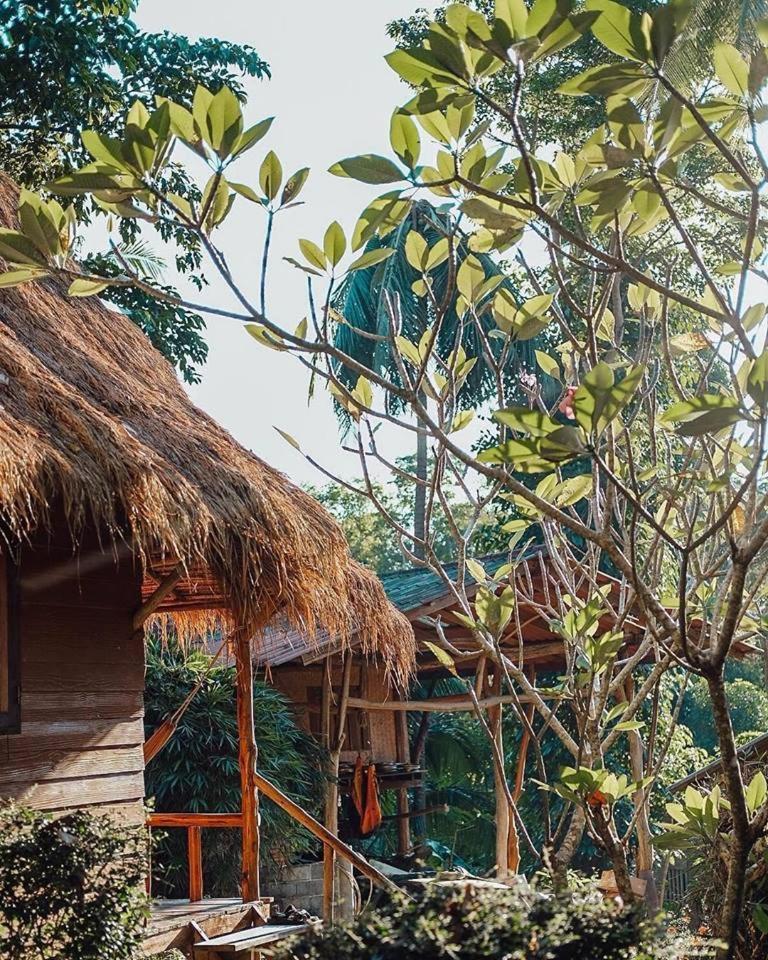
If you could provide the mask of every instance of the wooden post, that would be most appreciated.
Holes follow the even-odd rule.
[[[495,847],[496,851],[496,876],[501,880],[509,875],[509,859],[510,827],[514,825],[504,788],[504,771],[498,769],[498,765],[494,760],[495,825],[496,829]],[[500,702],[489,709],[489,723],[498,751],[499,756],[503,758],[502,705]],[[499,668],[495,665],[491,693],[496,696],[501,696],[501,676]]]
[[[411,849],[410,822],[408,817],[409,807],[408,788],[400,788],[397,792],[397,811],[400,817],[397,821],[398,853],[403,856]],[[410,750],[407,723],[407,712],[397,712],[394,717],[395,723],[397,758],[400,763],[407,763],[410,759]]]
[[[346,734],[346,724],[353,659],[352,652],[348,652],[344,661],[341,692],[338,707],[335,731],[331,731],[330,715],[329,711],[327,738],[330,747],[329,762],[329,781],[326,788],[325,811],[325,826],[333,835],[338,836],[338,800],[339,796],[338,779],[340,757]],[[343,916],[352,916],[352,884],[347,872],[340,870],[335,849],[326,842],[323,849],[324,858],[323,883],[323,914],[326,921],[331,923]],[[329,700],[332,693],[330,685],[330,657],[327,662],[327,675],[329,679]]]
[[[257,776],[257,762],[258,752],[255,738],[253,706],[253,670],[250,639],[238,630],[235,642],[237,689],[237,712],[239,747],[238,751],[241,783],[241,808],[243,820],[242,833],[242,895],[244,901],[256,900],[260,897],[259,874],[259,838]]]
[[[189,896],[190,903],[202,900],[203,890],[201,828],[197,826],[192,826],[187,829],[188,846]]]
[[[515,805],[519,802],[523,789],[526,763],[530,739],[530,732],[534,716],[534,706],[531,702],[526,708],[525,714],[527,722],[523,727],[521,742],[516,764],[515,779],[512,795]],[[517,826],[514,820],[514,811],[510,811],[512,827],[509,840],[509,868],[512,873],[518,874],[520,865],[520,847]],[[528,678],[535,687],[536,674],[534,669]]]

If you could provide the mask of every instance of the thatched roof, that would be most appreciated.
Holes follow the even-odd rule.
[[[403,669],[414,656],[411,626],[388,603],[377,579],[352,561],[339,526],[319,504],[280,473],[236,443],[228,433],[190,402],[172,369],[134,324],[98,301],[68,298],[59,282],[46,280],[0,291],[0,518],[21,535],[48,521],[54,503],[62,505],[74,535],[87,524],[99,524],[117,540],[125,540],[146,569],[145,594],[178,560],[184,564],[184,578],[161,607],[185,626],[210,622],[211,612],[256,631],[280,610],[294,626],[314,632],[318,627],[347,636],[356,630]],[[0,224],[16,227],[17,188],[0,173]]]

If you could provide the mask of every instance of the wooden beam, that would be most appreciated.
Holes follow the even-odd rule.
[[[201,828],[197,826],[190,826],[187,831],[188,841],[189,898],[190,902],[202,901],[203,889],[202,851],[201,836]]]
[[[183,568],[180,563],[161,581],[153,593],[141,606],[133,616],[133,631],[141,630],[147,620],[161,605],[166,598],[174,589],[182,578],[183,574]]]
[[[242,826],[242,813],[192,813],[188,812],[178,813],[153,812],[148,815],[147,822],[148,826],[162,828],[187,827],[222,828],[238,828]]]
[[[471,711],[475,709],[471,700],[467,699],[462,695],[437,697],[428,700],[402,701],[395,700],[389,701],[374,701],[363,698],[355,697],[349,697],[349,708],[375,712],[454,712]],[[530,702],[530,697],[522,694],[517,697],[505,694],[486,697],[479,700],[480,708],[487,709],[505,703],[519,702],[524,703]]]
[[[259,790],[311,833],[324,843],[331,846],[337,854],[347,860],[374,884],[402,896],[402,891],[388,878],[374,867],[362,856],[341,840],[310,814],[287,796],[257,771],[255,775],[255,781]]]
[[[249,901],[259,899],[259,832],[258,817],[257,764],[258,752],[255,738],[253,704],[253,670],[250,639],[240,631],[235,638],[237,699],[238,751],[241,785],[242,839],[242,899]]]

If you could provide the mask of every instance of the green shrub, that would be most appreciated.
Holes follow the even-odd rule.
[[[674,957],[669,945],[663,947],[657,927],[644,918],[640,908],[624,908],[575,894],[563,899],[479,885],[470,881],[460,884],[428,888],[414,900],[396,896],[382,906],[369,911],[348,924],[311,933],[285,946],[278,956],[283,960],[473,960],[628,960],[659,960]]]
[[[145,729],[148,736],[184,701],[203,674],[204,682],[165,748],[146,766],[146,793],[158,812],[234,812],[240,809],[241,797],[236,710],[235,667],[219,661],[211,667],[211,657],[201,651],[185,651],[175,642],[164,644],[155,641],[148,644],[145,690]],[[298,727],[291,706],[275,687],[257,681],[254,686],[254,720],[260,771],[304,807],[317,812],[323,792],[323,753],[315,740]],[[239,894],[241,837],[239,830],[212,829],[203,831],[204,891],[209,896],[235,896]],[[316,841],[283,811],[265,799],[260,805],[262,862],[267,869],[274,862],[292,862],[300,853],[317,847]],[[153,895],[175,898],[188,896],[186,832],[178,829],[153,832]]]
[[[0,807],[0,953],[5,960],[125,960],[134,956],[141,938],[141,922],[147,907],[143,891],[146,863],[143,831],[120,829],[110,818],[77,811],[58,818],[12,804]]]

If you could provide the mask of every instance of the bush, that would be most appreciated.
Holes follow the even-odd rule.
[[[522,893],[506,888],[489,887],[469,881],[449,886],[430,886],[413,900],[400,896],[342,926],[310,933],[283,948],[278,955],[283,960],[403,960],[414,958],[421,960],[508,960],[649,960],[675,956],[669,944],[663,946],[657,926],[644,918],[640,907],[624,908],[585,896],[572,895],[559,899],[536,893]]]
[[[0,938],[3,960],[126,960],[134,956],[141,938],[141,922],[147,907],[143,890],[146,863],[143,831],[120,829],[110,818],[79,811],[57,818],[13,804],[0,807]]]

